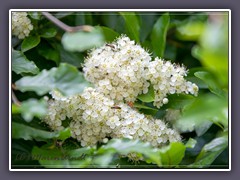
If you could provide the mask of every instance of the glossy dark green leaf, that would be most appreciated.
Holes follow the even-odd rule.
[[[41,37],[46,38],[50,38],[55,37],[56,33],[57,35],[57,30],[54,28],[45,28],[41,30],[39,34]]]
[[[67,51],[63,48],[61,44],[57,44],[56,47],[57,49],[60,53],[60,59],[62,63],[67,63],[72,65],[78,67],[78,68],[82,66],[82,64],[84,61],[84,57],[82,53],[78,52],[73,52]]]
[[[133,12],[120,12],[120,15],[124,18],[125,22],[125,26],[127,30],[127,35],[128,35],[130,39],[135,40],[137,42],[141,41],[140,40],[140,36],[139,38],[140,32],[140,28],[139,21],[135,13]]]
[[[21,52],[20,51],[12,50],[12,70],[17,74],[26,73],[37,74],[39,71],[38,67],[36,66],[34,62],[28,60],[25,55]]]
[[[142,12],[139,14],[140,20],[140,26],[145,28],[140,28],[140,38],[141,42],[144,42],[147,38],[151,32],[155,21],[156,21],[157,17],[157,14],[153,12],[152,11],[150,15],[148,12],[144,13],[146,12]]]
[[[64,138],[62,137],[66,137],[65,132],[60,132],[62,131],[56,132],[51,132],[43,130],[38,129],[27,125],[15,122],[12,122],[12,138],[17,139],[31,140],[42,141],[47,141],[47,140],[56,138],[57,140],[60,136],[60,140]],[[63,131],[65,131],[64,129]]]
[[[120,15],[119,14],[118,12],[112,12],[108,13],[104,13],[101,17],[102,22],[103,21],[104,26],[108,27],[112,29],[113,29],[120,34],[125,34],[125,22],[124,18]]]
[[[38,36],[29,36],[27,37],[23,40],[23,41],[21,45],[21,51],[24,52],[25,52],[37,46],[40,42],[40,37]]]
[[[164,53],[165,49],[166,39],[170,18],[168,13],[165,13],[160,17],[154,25],[151,35],[151,40],[154,52],[156,56],[160,57],[164,57]]]
[[[216,158],[228,147],[228,137],[226,136],[222,136],[214,139],[209,143],[204,146],[199,154],[196,159],[194,163],[190,165],[190,167],[197,168],[205,168],[209,167]]]
[[[57,64],[59,64],[60,58],[60,56],[59,51],[54,48],[49,44],[45,42],[44,42],[40,44],[37,48],[38,53],[42,56],[48,60],[52,60],[53,61]]]
[[[163,106],[166,108],[177,109],[181,109],[190,104],[193,102],[194,102],[195,98],[191,95],[179,94],[172,94],[168,96],[169,103]]]
[[[186,148],[181,142],[174,142],[169,145],[160,149],[161,159],[163,167],[168,167],[177,166],[182,160],[184,156]]]
[[[39,95],[43,95],[52,90],[56,89],[60,91],[63,95],[72,95],[77,93],[81,93],[85,87],[90,86],[89,82],[87,82],[84,78],[83,74],[77,70],[77,68],[73,66],[68,64],[63,63],[57,68],[53,68],[49,70],[45,70],[41,71],[38,75],[34,76],[28,76],[24,77],[16,82],[16,88],[23,92],[30,91],[34,91]]]
[[[40,118],[47,114],[47,102],[45,100],[41,99],[42,100],[33,99],[29,99],[27,100],[22,102],[20,108],[19,107],[22,116],[23,118],[26,122],[30,122],[33,118],[34,116]]]
[[[63,35],[62,39],[62,43],[65,49],[69,51],[75,51],[82,52],[89,49],[96,47],[98,47],[104,44],[104,35],[100,27],[95,27],[92,31],[88,32],[83,31],[73,32],[71,33],[67,32]]]
[[[156,111],[157,111],[159,110],[145,105],[144,104],[134,103],[134,107],[135,107],[139,109],[146,109]]]
[[[143,102],[153,102],[155,97],[154,92],[153,86],[150,86],[148,92],[146,94],[142,94],[137,97],[137,98]]]
[[[115,32],[114,30],[107,27],[101,26],[102,31],[105,37],[105,39],[107,42],[111,42],[116,39],[116,38],[120,36],[119,33]]]

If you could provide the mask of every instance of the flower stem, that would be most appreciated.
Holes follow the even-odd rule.
[[[52,22],[56,25],[62,29],[67,32],[85,31],[88,32],[92,31],[93,27],[88,25],[77,26],[71,27],[73,26],[69,26],[64,23],[49,13],[47,12],[42,12],[43,15]]]

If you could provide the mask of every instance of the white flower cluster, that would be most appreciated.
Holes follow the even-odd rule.
[[[53,130],[60,130],[63,128],[62,123],[66,118],[72,119],[69,125],[72,133],[72,137],[80,141],[82,146],[90,146],[94,145],[98,142],[105,142],[109,138],[122,138],[139,139],[145,142],[150,142],[155,147],[159,147],[169,142],[180,141],[181,139],[179,133],[172,129],[168,128],[166,124],[161,120],[147,117],[124,103],[114,104],[114,101],[106,97],[93,88],[86,88],[81,95],[77,95],[67,98],[59,98],[59,95],[54,101],[50,101],[49,108],[49,113],[45,120],[45,121]]]
[[[16,36],[20,39],[24,39],[25,37],[29,36],[30,31],[33,29],[33,25],[32,25],[30,20],[27,16],[27,13],[25,12],[12,12],[12,34]]]
[[[177,93],[189,93],[197,95],[198,87],[194,84],[183,79],[187,72],[185,68],[172,64],[168,61],[164,61],[158,58],[152,61],[150,55],[141,46],[137,45],[127,37],[123,36],[111,44],[106,44],[102,47],[94,50],[90,52],[89,56],[85,61],[84,67],[83,69],[86,79],[95,84],[98,91],[112,99],[119,101],[126,100],[124,101],[134,102],[139,94],[147,94],[150,84],[153,84],[155,96],[154,105],[159,108],[164,104],[168,103],[167,95]]]
[[[153,85],[155,97],[154,104],[155,106],[160,107],[164,104],[168,103],[167,95],[169,94],[173,94],[178,93],[176,94],[184,93],[188,94],[190,93],[196,95],[197,95],[198,91],[198,86],[195,84],[191,82],[185,80],[184,78],[187,74],[187,70],[183,67],[175,65],[168,61],[164,61],[158,58],[157,58],[153,61],[149,62],[147,71],[146,76],[146,77],[151,83]]]
[[[99,91],[110,98],[116,100],[121,101],[124,99],[127,101],[135,101],[137,96],[143,93],[147,93],[150,84],[145,80],[145,72],[149,62],[151,59],[150,55],[140,46],[135,44],[133,40],[132,42],[128,37],[122,36],[117,41],[110,44],[105,44],[104,46],[94,50],[90,52],[89,57],[85,61],[84,67],[83,69],[86,79],[95,84]]]
[[[99,142],[106,143],[109,138],[122,138],[139,139],[145,142],[149,142],[155,147],[160,147],[170,142],[181,141],[181,138],[178,132],[170,128],[161,120],[140,113],[135,109],[124,103],[125,101],[134,102],[138,95],[147,93],[151,84],[155,94],[154,106],[160,107],[164,104],[168,103],[167,95],[175,93],[189,93],[197,95],[198,87],[194,84],[183,79],[187,72],[185,68],[157,58],[152,62],[150,55],[144,49],[137,45],[126,36],[122,36],[111,44],[107,44],[90,52],[89,56],[85,61],[83,70],[86,78],[96,86],[95,88],[86,88],[82,94],[76,95],[69,97],[62,97],[58,92],[52,92],[53,99],[49,103],[49,112],[44,121],[54,130],[60,130],[64,128],[63,121],[66,119],[70,120],[69,128],[71,129],[72,137],[77,139],[84,146],[91,146],[95,145]],[[128,155],[131,159],[138,159],[135,153]]]

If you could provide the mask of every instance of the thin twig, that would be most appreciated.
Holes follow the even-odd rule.
[[[21,103],[17,98],[14,92],[12,90],[12,100],[14,103],[15,104],[18,106],[22,105],[21,104]]]
[[[93,30],[93,27],[88,25],[77,26],[71,27],[73,26],[69,26],[64,23],[49,13],[47,12],[42,12],[43,15],[52,22],[59,27],[65,31],[68,32],[84,31],[89,32]]]
[[[12,84],[12,88],[13,90],[17,90],[16,85],[14,84]]]

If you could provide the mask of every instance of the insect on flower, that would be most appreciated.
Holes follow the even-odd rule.
[[[111,109],[121,109],[121,107],[117,106],[112,106]]]
[[[134,107],[134,103],[130,101],[131,102],[127,102],[128,106],[130,106],[132,109]]]
[[[106,46],[108,46],[112,48],[113,49],[115,49],[115,46],[111,44],[106,44]]]

